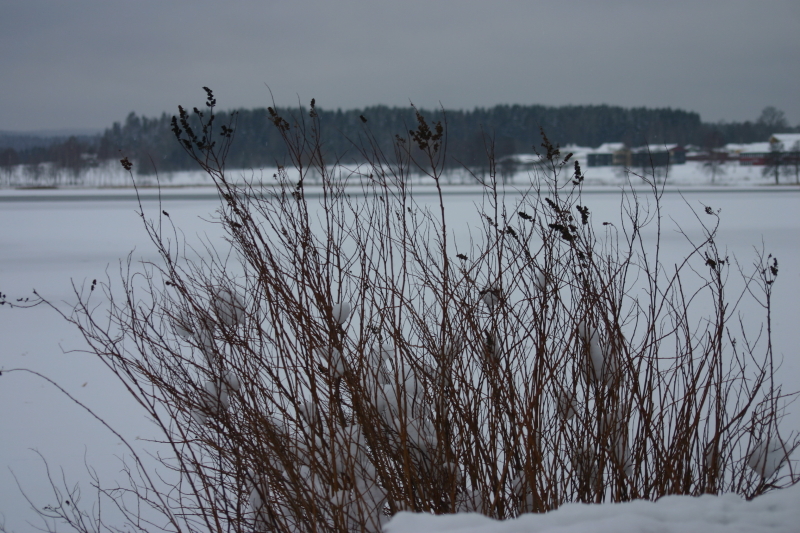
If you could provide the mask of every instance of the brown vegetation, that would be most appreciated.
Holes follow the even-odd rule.
[[[373,531],[398,510],[444,513],[472,510],[500,519],[554,509],[566,502],[613,502],[667,495],[735,492],[750,497],[799,481],[794,469],[776,471],[799,441],[780,437],[777,426],[785,400],[774,380],[768,308],[778,267],[772,256],[759,258],[752,273],[744,273],[747,293],[730,298],[725,290],[731,264],[714,243],[718,216],[712,209],[696,215],[706,237],[672,269],[662,264],[659,242],[643,236],[642,228],[655,225],[660,238],[660,188],[649,180],[647,194],[629,188],[621,197],[621,219],[612,224],[596,220],[582,190],[582,171],[544,137],[542,172],[512,208],[505,203],[495,178],[492,145],[487,145],[489,179],[482,181],[486,209],[476,213],[475,237],[471,243],[454,242],[440,180],[447,143],[447,123],[430,124],[419,113],[413,129],[396,137],[391,154],[381,150],[365,122],[359,149],[367,163],[349,171],[318,157],[324,143],[312,102],[310,116],[270,114],[286,145],[291,164],[280,170],[278,187],[234,184],[224,167],[235,125],[213,122],[214,96],[208,91],[207,109],[195,112],[203,127],[192,131],[184,110],[172,128],[188,152],[215,181],[221,200],[218,217],[229,241],[206,249],[194,260],[164,211],[155,222],[141,216],[163,262],[127,272],[119,293],[111,281],[85,293],[70,320],[83,332],[90,349],[108,365],[161,429],[173,455],[162,459],[181,481],[165,488],[147,471],[133,469],[131,494],[138,506],[123,507],[130,525],[168,531]],[[734,319],[737,299],[754,293],[766,298],[767,323],[760,339],[749,339]],[[427,174],[438,200],[432,210],[421,206],[406,180],[411,172]],[[41,511],[76,525],[74,504]],[[92,311],[99,296],[111,302],[108,316]],[[304,178],[320,176],[322,185],[311,191]],[[712,311],[700,321],[695,313],[698,304]]]

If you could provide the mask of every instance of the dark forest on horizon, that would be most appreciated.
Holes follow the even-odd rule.
[[[475,168],[485,164],[487,151],[491,145],[496,158],[519,153],[532,153],[540,148],[542,130],[556,144],[595,147],[607,142],[622,142],[629,146],[676,144],[710,150],[729,143],[764,142],[770,134],[800,131],[800,127],[790,127],[782,111],[768,106],[755,121],[704,123],[698,113],[668,108],[627,108],[605,105],[559,106],[522,105],[499,105],[472,110],[419,110],[430,122],[443,121],[447,131],[446,166]],[[51,164],[77,171],[102,161],[128,157],[141,173],[194,169],[195,165],[176,140],[171,129],[172,115],[164,113],[159,117],[149,118],[131,112],[124,121],[115,123],[100,135],[42,138],[0,132],[0,166]],[[404,136],[417,124],[413,107],[375,106],[356,110],[327,110],[315,107],[324,147],[323,156],[328,160],[348,163],[365,160],[355,146],[370,140],[390,155],[395,136]],[[286,159],[285,145],[266,108],[217,111],[216,126],[235,125],[235,140],[227,159],[228,168],[260,168],[283,164]],[[275,108],[293,127],[312,128],[307,108]]]

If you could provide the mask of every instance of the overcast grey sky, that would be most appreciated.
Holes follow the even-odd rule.
[[[149,116],[175,111],[177,104],[193,106],[203,103],[202,85],[214,89],[221,108],[269,106],[269,85],[279,106],[315,99],[324,108],[353,108],[376,104],[434,106],[440,102],[447,108],[468,108],[506,103],[558,105],[567,104],[612,104],[626,106],[675,107],[696,111],[707,121],[755,119],[767,104],[785,111],[791,124],[800,123],[800,0],[614,0],[508,1],[328,0],[300,1],[0,0],[0,130],[22,130],[107,127],[132,111]]]

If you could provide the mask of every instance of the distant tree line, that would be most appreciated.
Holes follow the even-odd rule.
[[[623,142],[629,146],[668,143],[714,148],[729,143],[744,143],[765,141],[771,133],[800,131],[800,127],[790,127],[781,111],[768,106],[757,121],[708,123],[702,122],[698,113],[674,109],[627,108],[603,105],[550,107],[538,105],[500,105],[489,108],[477,108],[473,110],[419,110],[432,121],[443,120],[447,129],[447,166],[476,168],[484,163],[490,145],[497,159],[514,153],[530,153],[539,148],[541,127],[552,141],[562,145],[598,146],[605,142]],[[79,169],[103,160],[117,159],[123,155],[134,161],[139,173],[193,169],[193,163],[176,141],[171,129],[171,115],[164,114],[153,119],[132,113],[122,122],[115,123],[100,136],[58,140],[49,145],[24,148],[0,147],[0,165],[35,164],[46,162],[73,169]],[[354,162],[364,160],[350,141],[370,136],[381,150],[390,150],[395,135],[404,135],[416,123],[413,108],[376,106],[354,110],[326,110],[316,107],[326,143],[323,147],[323,157],[329,161]],[[229,168],[257,168],[282,164],[287,158],[285,146],[265,107],[217,113],[217,125],[235,123],[236,138],[227,160]],[[291,121],[291,127],[310,127],[306,109],[284,108],[276,111]]]
[[[88,166],[95,164],[97,160],[100,137],[79,136],[70,136],[65,139],[61,138],[47,139],[37,139],[24,148],[16,148],[12,146],[0,146],[0,167],[9,167],[17,165],[37,165],[43,163],[52,163],[59,167],[79,172]],[[18,139],[9,135],[5,135],[6,139],[13,141]],[[25,139],[19,139],[23,144]]]

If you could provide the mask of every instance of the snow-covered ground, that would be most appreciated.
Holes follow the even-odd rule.
[[[130,177],[115,160],[88,169],[77,178],[68,171],[43,165],[35,177],[27,168],[20,166],[0,170],[0,190],[21,187],[39,187],[56,186],[60,188],[126,188],[130,186]],[[656,168],[655,172],[659,179],[665,179],[668,185],[686,187],[720,186],[724,187],[769,185],[774,183],[774,177],[764,175],[762,166],[742,166],[736,161],[729,161],[719,165],[714,174],[699,161],[689,161],[684,164]],[[587,186],[618,186],[624,183],[626,171],[623,167],[588,167],[587,156],[594,149],[578,146],[562,147],[562,153],[575,152],[570,161],[578,161],[585,175]],[[136,183],[143,187],[212,187],[213,183],[207,174],[199,170],[163,172],[158,175],[135,175]],[[537,154],[519,154],[511,157],[521,165],[509,175],[498,176],[510,184],[525,185],[531,181],[531,171],[525,169],[525,163],[532,163],[539,160]],[[253,170],[228,170],[229,179],[273,183],[277,168],[264,168]],[[474,185],[476,180],[466,171],[459,168],[445,171],[443,183],[455,186]],[[796,184],[796,178],[787,166],[780,178],[780,184]],[[431,180],[421,176],[413,176],[412,181],[423,184]],[[631,169],[635,173],[651,174],[651,169]],[[308,181],[313,184],[314,178],[313,174]]]
[[[33,287],[67,313],[74,299],[71,282],[81,285],[109,277],[114,284],[119,281],[119,260],[132,252],[133,261],[157,259],[135,213],[136,203],[129,190],[0,191],[0,291],[12,299],[29,296]],[[119,457],[126,455],[125,444],[49,385],[30,375],[3,372],[0,380],[0,509],[8,529],[19,532],[32,530],[25,520],[36,520],[20,492],[20,487],[38,504],[51,502],[42,459],[31,450],[37,450],[48,460],[54,480],[61,482],[61,466],[69,483],[88,481],[83,461],[95,468],[104,484],[120,477]],[[797,349],[797,325],[800,314],[800,189],[762,187],[686,188],[684,194],[666,193],[664,207],[666,229],[662,257],[666,265],[685,252],[687,241],[675,231],[675,222],[687,228],[690,236],[699,236],[687,204],[701,210],[704,204],[721,210],[722,226],[717,243],[747,267],[754,259],[754,246],[779,257],[780,269],[774,305],[773,327],[776,353],[784,358],[778,377],[787,390],[800,390],[800,356]],[[547,515],[526,517],[500,524],[476,516],[436,517],[400,514],[387,527],[393,533],[416,531],[536,531],[559,532],[588,531],[800,531],[800,492],[794,489],[745,503],[735,496],[694,498],[669,497],[654,504],[645,502],[594,506],[570,505]],[[156,436],[155,429],[121,390],[109,372],[90,356],[74,351],[82,349],[81,337],[50,308],[12,309],[0,306],[0,369],[27,367],[49,376],[120,431],[136,447],[153,450],[154,446],[141,440]],[[163,208],[191,242],[198,242],[201,236],[220,244],[219,227],[204,221],[218,204],[209,189],[183,189],[165,193],[160,206],[154,198],[144,201],[145,209],[154,216]],[[447,209],[463,223],[450,225],[465,238],[467,225],[477,223],[475,204],[480,202],[480,196],[465,188],[447,198]],[[619,216],[619,197],[614,188],[592,182],[586,197],[596,220]],[[793,405],[782,425],[785,431],[800,429],[800,407]],[[758,305],[750,304],[742,309],[744,316],[760,316]],[[84,486],[84,499],[90,499],[92,490]],[[506,201],[513,202],[516,196],[510,191]],[[758,183],[769,182],[758,174]]]
[[[594,505],[586,504],[567,504],[555,511],[543,514],[528,514],[512,520],[497,521],[478,514],[467,513],[456,515],[435,516],[402,512],[395,516],[383,529],[387,533],[449,532],[454,533],[797,533],[800,528],[800,485],[785,490],[771,493],[748,502],[732,493],[718,497],[706,495],[701,497],[675,496],[664,497],[657,502],[636,501],[619,504]]]

